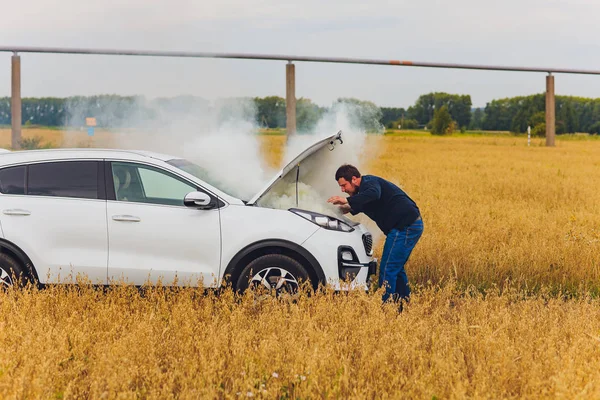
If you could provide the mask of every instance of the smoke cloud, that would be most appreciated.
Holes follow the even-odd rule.
[[[265,164],[258,135],[257,111],[252,99],[225,99],[212,102],[190,97],[149,101],[143,98],[136,98],[126,103],[98,105],[97,109],[109,110],[99,114],[92,104],[75,101],[67,105],[68,125],[74,126],[81,125],[86,116],[95,115],[99,125],[112,126],[111,140],[106,147],[154,151],[188,159],[207,170],[207,181],[226,192],[243,200],[248,200],[258,193],[277,172]],[[322,117],[312,131],[296,135],[286,142],[281,168],[312,144],[342,130],[343,144],[337,143],[332,152],[328,146],[300,164],[299,185],[295,185],[296,173],[292,173],[259,202],[259,206],[285,209],[296,207],[340,217],[339,208],[326,202],[329,197],[335,195],[343,195],[335,179],[335,172],[340,165],[350,163],[361,169],[369,159],[377,155],[372,150],[366,151],[367,130],[382,132],[377,113],[360,104],[336,101]],[[68,130],[65,134],[65,146],[77,146],[76,134]],[[361,222],[369,224],[368,220],[358,218]]]
[[[100,125],[112,127],[109,140],[102,144],[106,147],[152,151],[184,158],[199,165],[207,171],[207,181],[226,192],[241,199],[249,199],[276,173],[264,165],[260,152],[260,144],[257,138],[256,109],[252,99],[228,99],[218,100],[213,103],[190,97],[149,102],[143,99],[136,99],[135,104],[127,104],[128,115],[125,119],[115,112],[115,106],[102,107],[103,112],[93,113],[88,104],[72,103],[68,105],[69,125],[79,125],[85,116],[94,115]],[[65,134],[64,146],[77,146],[80,135],[69,129]]]
[[[335,195],[343,195],[335,178],[335,173],[338,167],[344,164],[352,164],[364,173],[363,169],[368,165],[368,161],[377,156],[377,149],[368,147],[366,141],[368,132],[383,134],[383,126],[380,125],[377,113],[373,112],[368,105],[342,102],[338,102],[333,105],[328,112],[324,114],[313,131],[306,135],[298,135],[289,140],[285,150],[283,165],[287,164],[310,145],[341,130],[343,144],[336,143],[334,150],[327,147],[316,153],[307,160],[301,163],[299,176],[298,201],[296,206],[296,188],[292,181],[295,174],[281,184],[279,191],[275,191],[265,200],[264,205],[280,208],[298,207],[337,217],[341,217],[338,207],[327,203],[328,198]],[[377,237],[379,230],[372,221],[364,216],[352,216],[348,213],[347,217],[362,223]]]

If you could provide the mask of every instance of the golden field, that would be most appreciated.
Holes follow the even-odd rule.
[[[0,293],[0,398],[522,398],[598,398],[600,394],[600,303],[598,299],[600,248],[600,191],[596,187],[600,170],[600,140],[558,138],[556,148],[546,148],[538,138],[527,148],[525,137],[460,135],[445,137],[410,133],[368,137],[365,153],[370,158],[361,172],[380,175],[401,185],[421,208],[426,229],[406,268],[415,293],[400,315],[392,305],[381,306],[379,293],[318,294],[297,299],[257,299],[249,294],[237,299],[228,290],[218,295],[194,289],[167,290],[156,288],[139,291],[130,287],[115,287],[104,291],[87,287],[55,287]],[[280,136],[260,137],[268,163],[278,164],[284,139]]]
[[[364,153],[369,158],[362,173],[382,176],[398,184],[416,201],[422,212],[425,230],[407,265],[407,272],[412,282],[425,285],[439,283],[452,277],[462,288],[471,285],[481,289],[507,283],[524,290],[538,290],[543,286],[550,286],[556,291],[599,291],[600,281],[600,141],[584,137],[579,140],[559,138],[555,148],[547,148],[543,139],[533,139],[529,148],[526,137],[459,135],[448,137],[434,137],[427,134],[407,134],[369,137]],[[264,137],[265,149],[272,163],[277,164],[284,137]],[[380,241],[375,254],[381,253],[384,242]]]
[[[20,399],[119,398],[130,399],[267,398],[290,399],[341,398],[427,398],[598,398],[600,394],[600,302],[583,298],[568,301],[544,296],[525,298],[517,292],[491,293],[484,297],[455,290],[451,284],[440,290],[428,288],[416,293],[401,315],[391,306],[382,307],[376,296],[355,292],[347,296],[328,293],[299,299],[295,302],[267,299],[256,303],[250,295],[236,301],[230,293],[205,295],[191,288],[174,291],[152,290],[141,294],[129,287],[114,288],[106,293],[90,289],[51,288],[41,291],[2,294],[0,305],[0,398]]]

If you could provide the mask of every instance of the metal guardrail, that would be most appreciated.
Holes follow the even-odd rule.
[[[0,46],[0,52],[25,53],[83,54],[90,55],[103,55],[169,57],[208,58],[235,59],[266,60],[313,62],[356,64],[399,66],[456,69],[503,71],[553,73],[600,75],[600,70],[536,67],[465,64],[410,61],[369,59],[337,57],[322,57],[291,55],[257,54],[247,53],[192,52],[188,51],[166,51],[103,49],[48,47],[28,47]]]
[[[264,60],[287,61],[286,70],[286,113],[288,124],[288,134],[293,135],[296,129],[295,74],[295,67],[293,62],[310,62],[416,67],[473,70],[478,70],[546,73],[546,129],[546,146],[554,146],[555,128],[555,111],[554,74],[562,73],[567,74],[600,75],[600,70],[536,67],[489,65],[424,62],[400,60],[388,60],[334,57],[322,57],[290,55],[239,53],[198,52],[184,51],[163,51],[141,50],[43,47],[0,46],[0,52],[13,52],[12,63],[12,87],[11,104],[12,114],[12,146],[17,149],[20,143],[21,133],[20,58],[19,53],[36,53],[127,56],[173,57],[228,59]]]

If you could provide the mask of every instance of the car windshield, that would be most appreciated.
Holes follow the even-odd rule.
[[[211,175],[209,171],[204,168],[185,159],[174,159],[166,161],[166,162],[171,165],[180,169],[188,173],[231,196],[235,197],[224,188],[222,187],[222,183],[218,179]]]

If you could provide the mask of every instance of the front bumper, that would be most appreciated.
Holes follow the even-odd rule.
[[[319,229],[301,245],[312,254],[319,263],[325,276],[325,281],[335,290],[347,290],[353,288],[367,288],[368,277],[377,271],[377,261],[372,258],[372,241],[368,232],[362,225],[356,225],[354,232],[341,232],[324,229]],[[343,259],[340,252],[345,249],[351,251],[352,257],[347,256]],[[343,282],[351,282],[349,285]]]
[[[367,281],[368,281],[371,275],[376,275],[377,273],[378,264],[377,259],[373,259],[372,261],[368,263]]]
[[[371,275],[376,274],[378,264],[376,258],[368,262],[362,263],[358,261],[358,257],[355,252],[354,249],[348,246],[340,246],[338,249],[338,265],[339,279],[342,281],[350,282],[354,281],[361,271],[365,269],[367,270],[366,281],[368,283]],[[352,260],[348,260],[344,258],[344,254],[348,254],[352,256]]]

